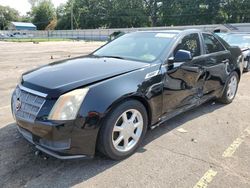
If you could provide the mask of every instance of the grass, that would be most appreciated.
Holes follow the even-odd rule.
[[[3,41],[10,42],[52,42],[67,41],[72,41],[72,39],[55,38],[6,38],[8,39],[4,39]]]

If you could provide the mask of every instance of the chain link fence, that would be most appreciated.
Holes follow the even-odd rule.
[[[128,28],[106,29],[96,29],[74,30],[68,30],[34,31],[0,31],[0,40],[4,40],[11,41],[13,39],[18,40],[16,41],[21,40],[20,41],[25,39],[28,41],[32,41],[38,39],[42,39],[46,41],[58,39],[61,40],[75,40],[98,41],[105,41],[109,40],[110,35],[114,33],[115,32],[123,32],[125,33],[137,31],[162,30],[172,30],[195,29],[200,29],[208,31],[213,31],[217,28],[224,27],[230,30],[230,26],[235,28],[239,31],[250,32],[250,23],[246,23],[244,24],[237,24],[223,25],[219,24],[211,25],[198,25],[186,26],[164,27],[156,27],[134,28]]]

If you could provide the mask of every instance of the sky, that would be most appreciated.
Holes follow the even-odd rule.
[[[0,5],[6,6],[10,6],[10,7],[15,9],[18,10],[21,15],[25,15],[26,13],[26,12],[30,11],[31,6],[30,5],[28,2],[28,0],[0,0]],[[56,7],[62,3],[64,3],[68,1],[66,0],[52,0],[52,1],[55,6]]]

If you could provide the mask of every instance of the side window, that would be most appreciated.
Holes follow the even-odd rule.
[[[221,43],[212,35],[210,34],[203,33],[202,35],[204,39],[205,45],[205,49],[207,54],[216,52],[223,51],[225,50]]]
[[[199,35],[196,33],[192,33],[194,34],[190,34],[184,37],[181,42],[175,49],[174,52],[174,56],[178,50],[185,50],[190,51],[193,57],[200,56],[201,54],[200,44]]]

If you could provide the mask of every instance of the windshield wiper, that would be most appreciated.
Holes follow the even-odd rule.
[[[123,57],[117,56],[112,56],[106,55],[104,56],[99,56],[101,57],[112,58],[121,59],[125,59]]]

